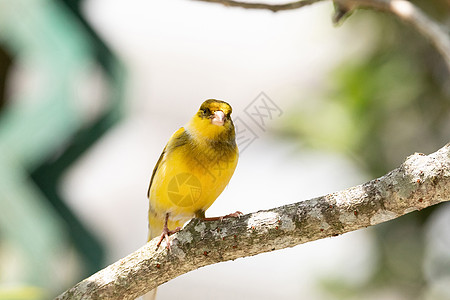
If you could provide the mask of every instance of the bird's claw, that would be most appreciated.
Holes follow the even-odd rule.
[[[216,221],[218,220],[223,221],[223,219],[228,218],[233,218],[238,217],[239,219],[242,214],[243,216],[243,213],[239,211],[236,211],[236,212],[229,214],[228,214],[224,216],[216,217],[211,217],[205,218],[202,220],[207,221]]]
[[[239,211],[236,211],[236,212],[228,214],[224,216],[219,217],[221,222],[222,221],[224,220],[222,219],[229,218],[240,218],[243,213]]]
[[[182,227],[178,227],[173,230],[170,230],[166,227],[164,227],[159,240],[156,246],[156,249],[158,249],[163,240],[166,239],[166,244],[167,244],[166,248],[169,250],[171,250],[171,243],[169,237],[171,235],[180,231]]]

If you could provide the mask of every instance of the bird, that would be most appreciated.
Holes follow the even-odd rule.
[[[242,213],[238,211],[221,217],[214,217],[206,218],[205,212],[213,203],[222,192],[228,184],[236,168],[239,156],[234,125],[231,118],[232,108],[227,102],[215,99],[208,99],[202,103],[199,109],[185,126],[177,130],[170,138],[162,152],[153,170],[150,181],[147,196],[149,200],[148,221],[148,241],[158,236],[157,249],[165,238],[166,244],[170,251],[169,235],[179,231],[186,222],[195,217],[205,220],[216,220],[231,217],[239,217]],[[156,299],[156,288],[144,295],[144,299]]]
[[[165,238],[166,244],[170,251],[169,235],[178,231],[186,222],[195,217],[206,220],[214,220],[239,216],[243,213],[237,212],[220,217],[205,218],[205,212],[213,203],[222,192],[228,184],[236,168],[239,156],[234,125],[231,118],[232,108],[227,102],[215,99],[208,99],[202,103],[199,109],[185,126],[177,130],[170,138],[155,166],[152,173],[147,194],[149,200],[148,221],[149,232],[148,241],[160,235],[157,245],[158,248]]]

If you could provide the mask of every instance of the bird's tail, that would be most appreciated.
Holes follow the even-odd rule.
[[[161,235],[164,225],[164,218],[162,218],[155,214],[149,212],[148,240],[146,241],[149,241],[154,238]],[[169,229],[175,229],[176,227],[180,227],[189,219],[181,219],[183,220],[179,220],[175,221],[169,220],[168,225]],[[157,288],[155,288],[143,296],[143,300],[155,300],[156,298]]]
[[[157,288],[154,289],[142,296],[142,300],[156,300],[157,290]],[[148,236],[147,242],[149,241],[160,234],[162,230],[161,229],[158,233],[158,230],[156,230],[149,225]]]
[[[155,300],[156,298],[157,292],[157,288],[156,288],[152,290],[146,294],[142,296],[142,300]]]

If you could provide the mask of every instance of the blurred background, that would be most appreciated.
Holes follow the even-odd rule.
[[[168,138],[194,114],[203,100],[210,98],[226,100],[233,106],[241,155],[237,169],[227,189],[207,212],[209,216],[222,215],[238,210],[247,213],[307,199],[359,184],[394,169],[413,152],[432,153],[450,141],[450,77],[440,56],[417,32],[390,16],[370,11],[357,11],[339,28],[331,24],[332,2],[324,2],[297,10],[275,13],[242,9],[188,0],[161,1],[79,0],[0,0],[0,299],[50,299],[91,274],[143,246],[147,236],[147,188],[152,170]],[[202,268],[179,277],[161,286],[158,299],[336,299],[450,299],[450,204],[441,204],[377,226],[279,251]],[[433,18],[446,26],[450,26],[450,3],[445,0],[413,1]]]

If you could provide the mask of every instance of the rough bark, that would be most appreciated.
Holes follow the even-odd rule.
[[[156,250],[156,240],[151,241],[135,252],[82,281],[61,295],[56,299],[133,299],[178,276],[203,266],[294,246],[319,239],[335,236],[351,231],[378,224],[450,199],[450,142],[437,152],[427,155],[417,153],[408,157],[400,167],[381,177],[351,188],[320,197],[271,209],[248,214],[236,219],[226,219],[222,221],[202,221],[194,219],[180,232],[172,236],[172,246],[170,252],[163,246]]]

